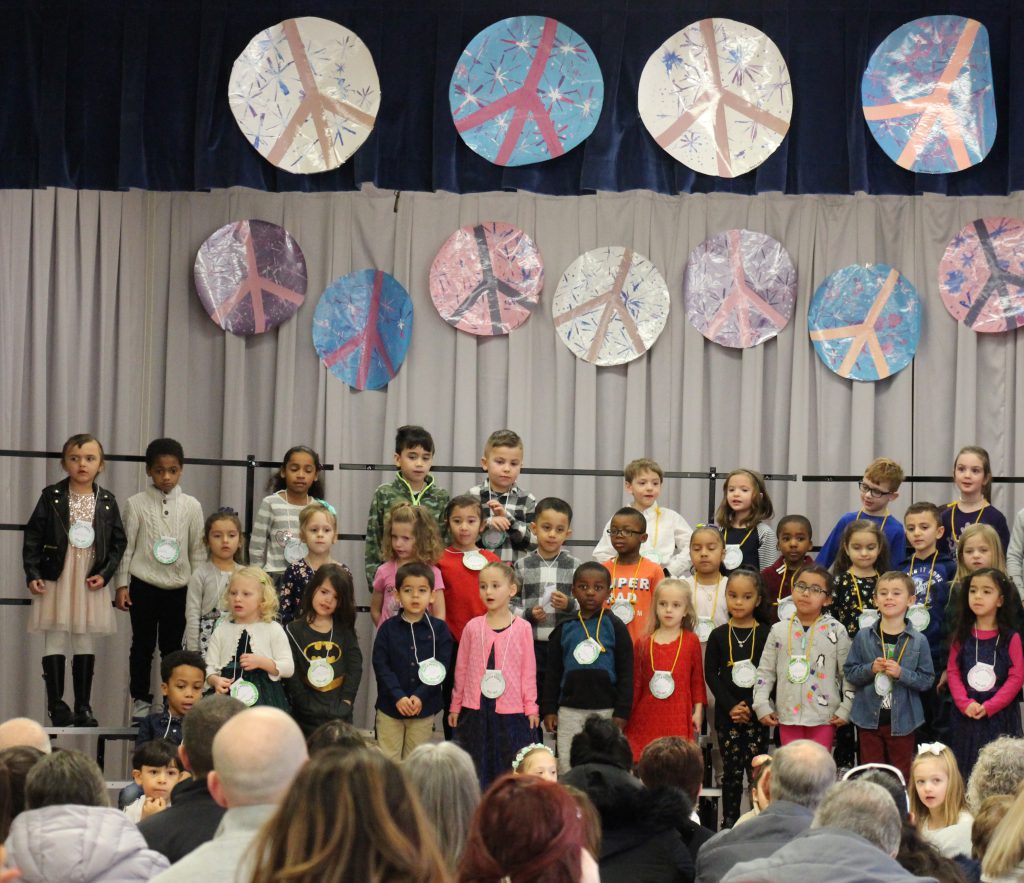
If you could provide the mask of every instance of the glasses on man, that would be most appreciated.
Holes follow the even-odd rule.
[[[629,538],[642,534],[642,531],[625,528],[610,528],[606,531],[609,536],[615,537],[619,536]]]
[[[880,499],[891,495],[892,492],[877,488],[870,485],[865,482],[861,481],[858,485],[860,492],[873,499]]]
[[[822,587],[811,585],[801,581],[794,584],[793,587],[793,593],[821,595],[825,595],[828,594],[828,590]]]

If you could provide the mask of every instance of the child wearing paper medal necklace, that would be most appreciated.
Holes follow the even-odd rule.
[[[723,569],[726,574],[742,566],[758,571],[771,565],[778,556],[776,535],[769,523],[774,514],[774,509],[766,488],[763,476],[753,470],[737,469],[729,473],[725,479],[722,499],[715,514],[715,521],[722,530],[725,547],[723,561]]]
[[[858,520],[850,523],[844,530],[840,546],[832,571],[836,581],[835,599],[831,606],[831,615],[845,626],[851,639],[862,629],[875,627],[880,616],[873,604],[874,590],[879,574],[889,570],[889,556],[887,540],[880,526],[867,520]]]
[[[992,473],[989,454],[984,448],[971,445],[960,449],[954,461],[954,483],[959,494],[959,499],[948,504],[941,513],[942,525],[945,529],[943,543],[951,554],[955,552],[960,536],[968,526],[980,523],[988,524],[996,531],[1004,551],[1009,547],[1010,533],[1005,516],[991,503]]]
[[[720,574],[725,545],[722,536],[715,526],[698,525],[690,538],[690,554],[694,572],[692,594],[695,619],[695,632],[703,650],[714,628],[725,623],[728,617],[725,599],[725,586],[728,579]]]

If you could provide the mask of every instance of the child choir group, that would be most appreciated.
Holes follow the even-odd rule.
[[[625,467],[625,489],[634,502],[613,514],[590,560],[581,562],[566,550],[574,516],[569,502],[552,496],[538,500],[519,485],[523,440],[509,429],[490,434],[481,460],[485,481],[452,497],[431,476],[434,442],[422,426],[402,426],[396,434],[394,480],[377,488],[369,509],[365,559],[375,633],[371,658],[377,685],[375,732],[383,753],[398,760],[432,737],[434,717],[442,710],[444,730],[472,755],[483,787],[512,767],[537,766],[552,776],[568,770],[571,742],[591,714],[613,719],[624,730],[636,757],[660,736],[712,737],[725,826],[739,818],[744,776],[770,743],[809,737],[833,751],[839,768],[870,761],[891,764],[915,781],[914,796],[936,830],[956,824],[932,779],[967,777],[982,746],[1000,735],[1021,735],[1024,512],[1017,515],[1011,540],[1005,517],[990,503],[991,467],[984,449],[966,446],[954,460],[957,500],[944,506],[914,501],[901,521],[888,512],[904,478],[901,467],[886,457],[871,462],[859,483],[860,506],[839,520],[812,561],[812,525],[804,515],[785,515],[772,527],[774,511],[761,474],[745,468],[728,473],[714,523],[691,527],[680,514],[659,504],[664,472],[652,459],[635,460]],[[63,481],[45,488],[25,529],[23,561],[33,604],[29,630],[43,632],[48,713],[54,725],[96,726],[90,703],[95,636],[116,630],[106,586],[113,582],[117,607],[131,616],[130,686],[134,716],[152,736],[180,735],[180,720],[205,688],[291,711],[306,733],[332,719],[350,720],[363,662],[355,634],[354,577],[330,553],[337,536],[337,513],[323,498],[319,456],[305,445],[289,449],[256,515],[245,567],[238,514],[223,508],[203,519],[200,504],[178,486],[186,459],[178,441],[157,438],[145,451],[150,487],[127,500],[122,521],[115,498],[95,482],[104,465],[102,445],[90,435],[75,435],[62,448]],[[153,708],[149,666],[158,645],[165,702]],[[63,701],[66,658],[72,656],[74,710]],[[544,746],[541,726],[555,736],[556,752]]]

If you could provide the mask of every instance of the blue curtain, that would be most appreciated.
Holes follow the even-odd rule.
[[[4,97],[0,118],[0,188],[59,187],[106,189],[201,190],[239,185],[270,191],[354,189],[367,182],[386,189],[467,192],[515,189],[552,194],[648,189],[664,193],[697,192],[875,193],[1005,194],[1024,185],[1024,51],[1010,52],[1024,37],[1024,0],[974,0],[970,3],[848,0],[720,0],[714,3],[671,0],[465,0],[302,0],[89,0],[7,0],[0,9],[0,76]],[[636,89],[643,65],[665,38],[695,20],[710,16],[735,18],[760,28],[776,42],[789,64],[795,104],[791,130],[782,145],[760,168],[733,180],[700,175],[675,162],[648,136],[636,109]],[[364,146],[340,170],[312,176],[292,175],[267,164],[242,137],[229,110],[225,93],[232,63],[256,31],[296,15],[330,18],[356,31],[369,47],[377,64],[383,96],[377,126]],[[605,78],[606,100],[597,128],[583,145],[554,161],[510,170],[495,166],[465,148],[453,127],[446,98],[449,80],[460,51],[477,32],[500,18],[517,14],[547,14],[578,30],[595,51]],[[993,150],[981,165],[949,176],[914,175],[892,164],[869,135],[860,108],[860,78],[870,53],[891,30],[916,17],[945,13],[976,17],[989,29],[999,128]]]

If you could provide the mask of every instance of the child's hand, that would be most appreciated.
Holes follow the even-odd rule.
[[[141,812],[141,820],[167,809],[167,805],[166,801],[163,797],[151,798],[147,797],[144,801]]]
[[[834,727],[839,728],[847,725],[847,721],[835,715],[833,715],[830,719],[829,723]]]
[[[46,589],[44,580],[40,579],[29,581],[28,586],[29,590],[32,594],[39,595],[45,595]]]
[[[771,713],[760,718],[759,719],[760,723],[765,726],[778,726],[779,722],[778,715],[774,713]]]
[[[120,610],[127,611],[132,605],[128,586],[121,586],[116,589],[115,598],[115,607]]]
[[[488,508],[490,509],[492,517],[506,517],[506,512],[505,507],[501,504],[499,500],[493,499],[488,501]]]
[[[509,530],[511,523],[507,517],[503,516],[493,516],[487,520],[487,524],[493,528],[505,532]]]
[[[227,694],[233,681],[229,678],[213,675],[208,678],[209,685],[219,694]]]
[[[896,680],[900,677],[902,669],[898,662],[894,659],[890,659],[885,662],[885,673]]]
[[[277,667],[275,662],[268,657],[256,654],[248,653],[243,654],[239,658],[239,664],[243,671],[263,670],[273,674],[277,674]]]
[[[415,705],[413,701],[413,697],[404,697],[396,703],[396,710],[403,716],[408,717],[416,716]]]
[[[551,600],[552,606],[557,610],[567,610],[569,603],[569,597],[562,592],[556,591],[552,593]]]
[[[532,714],[528,715],[528,719],[529,725],[531,729],[536,729],[539,725],[540,719],[538,714]]]
[[[450,728],[455,729],[458,727],[459,712],[450,712],[448,716],[448,723]]]
[[[948,671],[943,670],[940,676],[936,685],[936,692],[941,692],[947,689],[948,677]]]
[[[703,711],[698,709],[693,711],[692,719],[694,727],[694,732],[698,734],[700,733],[703,721]]]
[[[980,719],[986,716],[987,713],[983,705],[975,701],[971,701],[965,710],[964,714],[973,719]]]
[[[627,719],[620,717],[615,717],[613,716],[612,720],[619,729],[623,731],[627,723]]]
[[[547,615],[543,607],[538,605],[532,608],[531,613],[534,622],[539,624],[545,622]]]
[[[878,657],[873,660],[871,668],[871,672],[875,674],[883,672],[885,669],[887,660],[881,657]]]
[[[543,720],[544,728],[550,733],[556,733],[558,726],[557,714],[549,714],[544,716]]]
[[[423,708],[422,701],[418,696],[412,695],[414,696],[409,697],[412,703],[414,709],[414,713],[417,715],[421,714]]]
[[[749,722],[750,716],[750,710],[745,702],[740,702],[731,709],[729,713],[731,721],[738,723],[744,723]]]
[[[90,590],[95,591],[104,587],[105,584],[105,580],[103,576],[99,574],[88,577],[85,581],[86,585]]]

